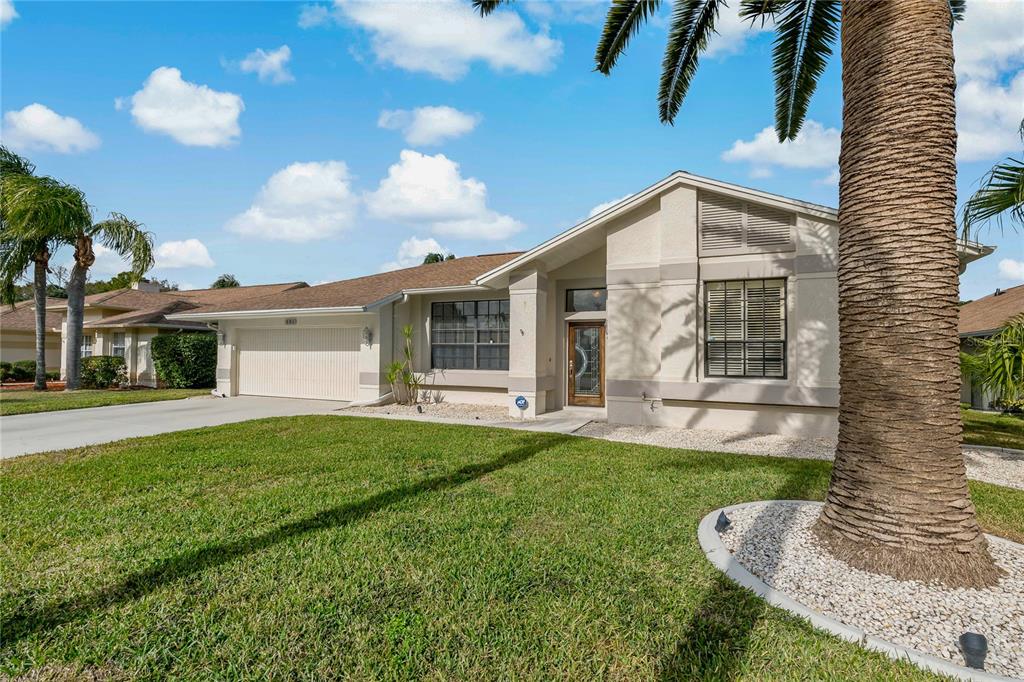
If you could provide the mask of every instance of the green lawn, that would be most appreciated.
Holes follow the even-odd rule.
[[[181,399],[193,396],[209,394],[209,389],[139,389],[137,390],[82,390],[71,392],[56,391],[38,392],[31,390],[0,390],[0,415],[11,415],[135,403]]]
[[[1024,449],[1024,415],[1013,415],[973,410],[962,410],[964,429],[963,442],[978,445],[996,446],[1020,449]]]
[[[189,679],[582,679],[923,680],[935,677],[819,633],[732,585],[707,564],[694,536],[699,518],[716,507],[745,500],[821,498],[828,487],[829,463],[694,452],[506,430],[330,416],[309,416],[255,421],[8,461],[2,468],[3,508],[0,524],[0,676],[37,673]],[[1024,492],[972,483],[975,502],[986,528],[1024,540]]]

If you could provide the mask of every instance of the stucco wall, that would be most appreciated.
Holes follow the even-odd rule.
[[[6,362],[35,361],[35,333],[30,331],[12,330],[0,330],[0,361]],[[46,335],[45,352],[47,370],[54,370],[60,367],[60,361],[61,339],[59,333],[49,331]]]

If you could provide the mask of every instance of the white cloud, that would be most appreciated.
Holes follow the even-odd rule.
[[[806,120],[796,140],[779,143],[775,130],[770,126],[763,129],[750,141],[737,140],[722,156],[723,160],[730,162],[748,161],[759,168],[774,165],[792,168],[827,168],[837,165],[840,145],[840,131],[834,128],[826,128],[816,121]]]
[[[33,150],[50,151],[67,154],[86,151],[97,148],[100,144],[100,138],[86,128],[75,118],[60,115],[42,104],[34,103],[19,110],[5,112],[3,120],[2,138],[6,144],[17,150]]]
[[[207,248],[199,239],[191,238],[185,240],[164,242],[158,245],[155,250],[155,267],[162,268],[211,267],[216,265],[210,256]]]
[[[1011,152],[1020,152],[1021,142],[1018,129],[1024,116],[1024,71],[1021,71],[1005,86],[983,80],[967,80],[957,88],[957,159],[963,161],[994,159]]]
[[[834,168],[825,176],[817,180],[818,184],[835,187],[838,187],[840,178],[840,173],[838,168]]]
[[[12,21],[19,16],[15,8],[12,0],[0,0],[0,28],[5,27]]]
[[[704,54],[709,57],[723,57],[740,53],[744,51],[747,41],[761,33],[774,30],[774,22],[766,21],[762,27],[760,20],[751,25],[750,20],[744,20],[739,15],[740,3],[736,2],[726,6],[721,7],[715,27],[716,34],[711,36]]]
[[[356,0],[336,0],[336,15],[370,32],[372,50],[379,61],[410,71],[428,73],[446,80],[456,80],[465,75],[474,62],[484,62],[494,70],[536,74],[548,71],[562,51],[562,42],[550,37],[546,31],[532,33],[517,13],[510,11],[499,11],[486,18],[480,17],[469,4],[452,0],[429,3],[422,2],[410,3],[369,2]]]
[[[331,20],[330,9],[323,5],[317,5],[306,5],[301,8],[298,23],[299,28],[306,29],[326,24]]]
[[[403,150],[400,155],[400,161],[389,168],[387,177],[381,180],[377,190],[366,195],[367,208],[374,217],[427,226],[436,234],[462,238],[503,239],[523,229],[524,225],[509,216],[498,213],[488,208],[486,184],[474,178],[462,178],[458,164],[441,154],[430,156],[410,150]]]
[[[257,73],[260,81],[275,84],[281,84],[295,81],[294,77],[288,69],[287,65],[291,57],[291,51],[288,45],[283,45],[275,50],[268,51],[258,48],[249,54],[240,62],[239,67],[243,73]]]
[[[964,19],[954,27],[953,34],[956,73],[959,79],[973,78],[996,79],[1001,72],[1024,64],[1024,4],[1018,0],[973,0],[967,4]]]
[[[319,162],[294,163],[274,173],[261,189],[249,209],[229,220],[225,228],[236,233],[263,239],[302,242],[331,237],[351,226],[354,220],[358,201],[350,188],[350,175],[346,164],[340,160]]]
[[[431,253],[441,253],[446,255],[451,252],[432,238],[420,239],[416,237],[411,237],[400,244],[395,261],[387,262],[380,267],[381,272],[411,267],[423,264],[424,258]]]
[[[480,121],[479,115],[466,113],[448,106],[426,106],[408,110],[383,110],[378,118],[378,126],[385,129],[401,131],[407,143],[414,145],[436,145],[448,139],[452,139],[470,133]]]
[[[228,145],[236,141],[241,133],[238,121],[244,106],[242,98],[234,93],[216,91],[205,85],[200,85],[183,80],[179,69],[168,67],[159,67],[150,74],[142,88],[131,97],[131,113],[137,125],[145,131],[166,134],[184,145],[217,147]]]
[[[591,209],[588,214],[588,218],[593,217],[619,203],[634,195],[631,193],[616,199],[598,204]]]
[[[1017,281],[1024,281],[1024,261],[1006,258],[1001,260],[998,265],[999,274],[1002,278]]]

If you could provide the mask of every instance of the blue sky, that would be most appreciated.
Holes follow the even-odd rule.
[[[312,3],[181,3],[35,2],[2,0],[2,140],[36,162],[38,170],[82,187],[99,217],[116,210],[145,223],[159,244],[156,274],[190,287],[205,287],[221,272],[234,273],[243,283],[302,280],[315,284],[420,261],[424,250],[438,246],[461,255],[528,248],[586,217],[596,206],[632,193],[679,169],[833,206],[841,110],[839,59],[834,57],[810,109],[806,127],[795,145],[780,146],[765,129],[772,123],[771,33],[749,31],[730,13],[720,19],[720,33],[702,64],[674,127],[657,121],[656,92],[665,34],[663,17],[643,31],[609,79],[591,71],[603,4],[522,2],[481,22],[464,4]],[[1024,114],[1024,3],[972,1],[966,22],[955,30],[959,87],[959,189],[966,196],[993,162],[1022,150],[1015,130]],[[993,228],[982,237],[1000,248],[962,278],[962,296],[970,299],[1024,281],[1024,237]],[[94,276],[107,277],[121,268],[110,254],[101,253]]]

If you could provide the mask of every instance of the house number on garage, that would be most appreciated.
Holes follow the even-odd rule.
[[[297,318],[293,317],[289,317],[291,318],[285,318],[285,325],[297,325]]]

